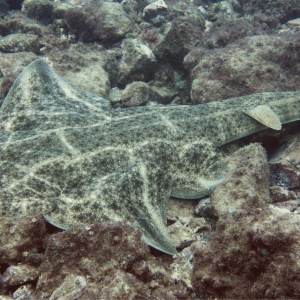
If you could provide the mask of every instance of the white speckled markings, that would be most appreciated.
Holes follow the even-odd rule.
[[[96,222],[107,222],[126,221],[134,227],[141,229],[144,239],[148,244],[169,254],[176,254],[176,249],[168,233],[166,222],[169,195],[184,198],[194,198],[201,197],[211,192],[224,178],[228,151],[227,144],[235,140],[268,127],[279,130],[282,123],[299,120],[300,93],[264,93],[195,106],[174,106],[140,107],[117,110],[111,110],[109,101],[74,86],[54,73],[42,59],[38,59],[29,65],[19,76],[10,90],[0,109],[0,216],[19,217],[41,212],[47,220],[56,226],[67,229],[76,224],[90,224]]]

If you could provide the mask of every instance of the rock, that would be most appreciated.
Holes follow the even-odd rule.
[[[287,23],[287,25],[292,26],[300,26],[300,18],[295,18],[297,19],[289,20]]]
[[[143,17],[145,20],[149,20],[154,18],[161,14],[166,14],[168,7],[166,4],[163,0],[158,0],[146,6],[143,10]]]
[[[194,266],[192,280],[192,285],[201,297],[223,298],[230,299],[251,299],[289,297],[286,293],[298,280],[298,274],[297,258],[294,254],[300,246],[298,241],[300,216],[292,212],[298,207],[297,201],[288,201],[276,204],[277,207],[270,205],[268,181],[269,177],[265,151],[259,144],[252,144],[235,152],[230,158],[228,164],[228,169],[225,180],[216,188],[211,197],[211,203],[206,205],[213,207],[220,218],[216,225],[216,230],[208,239],[207,244],[196,249],[194,256]],[[284,281],[277,285],[277,278],[282,278],[281,272],[287,272],[288,274]],[[291,289],[298,295],[298,289]],[[204,212],[201,206],[199,212]]]
[[[13,299],[22,300],[33,300],[33,298],[31,296],[34,291],[34,286],[31,284],[25,284],[18,288],[13,294]]]
[[[296,298],[299,293],[299,256],[294,254],[299,252],[299,229],[300,216],[292,213],[285,209],[276,208],[271,205],[256,214],[252,220],[246,218],[239,221],[224,221],[210,239],[207,247],[197,248],[194,257],[194,265],[192,283],[197,293],[203,297],[209,297],[221,299],[253,299]]]
[[[12,34],[23,33],[38,35],[41,38],[44,34],[52,32],[50,29],[45,26],[42,25],[38,22],[29,18],[23,14],[19,11],[14,11],[14,12],[11,16],[6,16],[6,22],[2,23],[5,29],[4,30],[4,34],[1,35],[7,35],[8,33]]]
[[[287,188],[279,186],[272,186],[274,187],[270,187],[270,197],[272,201],[272,203],[274,203],[288,201],[290,198],[291,197]]]
[[[69,9],[65,14],[65,18],[69,26],[80,38],[84,42],[101,41],[105,42],[114,41],[124,36],[130,29],[130,22],[120,3],[114,2],[97,2],[86,6],[84,9],[80,8]]]
[[[211,230],[211,226],[206,222],[204,218],[195,218],[191,217],[187,219],[181,219],[177,221],[173,224],[168,227],[171,236],[175,244],[177,250],[181,249],[188,247],[194,242],[200,240],[202,232],[208,232]]]
[[[10,300],[15,299],[9,296],[0,295],[0,300]]]
[[[10,219],[4,217],[0,218],[0,264],[15,264],[21,261],[21,256],[24,251],[30,251],[35,248],[40,252],[43,248],[43,240],[46,233],[46,222],[42,215],[41,214],[18,219]]]
[[[193,80],[192,84],[191,93],[192,103],[197,104],[226,99],[255,93],[275,91],[279,89],[283,91],[298,90],[298,84],[295,79],[295,75],[299,67],[299,60],[294,56],[295,52],[289,48],[290,43],[298,43],[300,33],[295,34],[261,35],[246,37],[237,42],[228,45],[223,49],[206,50],[204,54],[194,50],[192,54],[197,57],[188,57],[187,66],[190,66],[188,62],[192,62],[193,66],[197,60],[198,62],[197,66],[193,68],[191,75]],[[249,70],[250,65],[252,66]]]
[[[39,36],[32,34],[24,34],[21,33],[17,34],[13,34],[3,37],[0,41],[0,50],[7,53],[26,52],[30,52],[30,51],[36,54],[38,54],[39,50],[40,50],[41,46],[38,40]]]
[[[1,16],[6,15],[9,9],[9,5],[8,5],[7,1],[3,0],[1,0],[0,7],[0,14]]]
[[[159,87],[161,86],[151,86],[151,89],[153,93],[153,97],[156,102],[163,104],[170,104],[177,94],[177,91],[173,89],[169,88],[165,86]]]
[[[171,270],[162,264],[149,254],[148,246],[141,239],[141,232],[123,223],[105,224],[98,223],[88,227],[75,227],[70,230],[49,237],[43,262],[39,268],[41,272],[34,295],[39,300],[43,296],[52,300],[57,299],[61,300],[78,298],[83,299],[141,299],[146,296],[155,299],[177,299],[174,294],[188,292],[183,283],[176,283],[171,277]]]
[[[295,171],[293,167],[290,162],[286,161],[284,164],[284,162],[272,163],[269,164],[270,170],[270,184],[275,186],[294,187],[298,187],[299,185],[299,172]]]
[[[9,286],[13,286],[20,285],[27,282],[36,280],[39,275],[39,274],[38,270],[34,267],[30,265],[26,264],[18,264],[20,265],[12,266],[8,267],[4,273],[3,276],[2,280]]]
[[[194,234],[188,230],[187,229],[180,221],[178,221],[170,226],[169,227],[169,231],[176,248],[177,249],[181,249],[185,248],[189,246],[194,242],[196,241],[196,238]]]
[[[112,105],[122,101],[122,92],[124,92],[120,89],[116,87],[115,87],[111,89],[109,93],[109,99],[112,104]]]
[[[120,72],[121,80],[141,80],[148,81],[156,65],[156,59],[153,53],[149,47],[141,43],[136,39],[125,39],[122,43],[122,56],[120,64]]]
[[[83,66],[79,66],[75,64],[75,68],[64,72],[65,76],[63,77],[70,82],[87,90],[97,95],[105,98],[108,96],[110,88],[110,82],[107,74],[103,68],[102,63],[96,60],[93,63],[87,59]],[[57,65],[57,69],[61,70],[64,69],[64,65]],[[91,55],[92,57],[92,52]]]
[[[86,278],[82,276],[76,276],[73,274],[69,274],[71,275],[66,276],[61,285],[57,288],[54,291],[49,299],[50,300],[71,300],[76,299],[81,296],[82,292],[86,288],[87,284]]]
[[[122,100],[122,106],[127,107],[137,106],[146,104],[149,100],[151,95],[150,94],[150,89],[149,85],[141,81],[137,81],[127,85],[123,92],[122,93],[121,102]]]
[[[242,18],[232,17],[222,17],[215,22],[211,24],[207,23],[208,27],[206,29],[203,37],[205,46],[210,49],[226,47],[229,44],[234,43],[246,37],[262,34],[262,35],[266,33],[261,27],[260,23],[255,23],[243,17]]]
[[[201,215],[204,210],[206,206],[211,204],[211,198],[204,198],[200,200],[198,204],[195,208],[195,214],[199,215],[200,217]]]
[[[171,278],[175,280],[177,281],[175,282],[182,282],[189,290],[193,290],[192,284],[191,282],[193,266],[193,254],[197,248],[206,246],[206,241],[198,241],[193,243],[188,247],[183,249],[180,253],[176,254],[172,263],[171,262],[172,273]]]
[[[169,222],[174,223],[178,220],[189,218],[195,214],[193,214],[195,205],[197,204],[199,200],[197,199],[195,200],[191,199],[184,201],[181,199],[179,199],[171,197],[169,201],[168,207],[167,216]]]
[[[53,13],[54,7],[57,3],[51,1],[45,0],[24,0],[22,4],[22,13],[26,14],[28,17],[33,18],[41,22],[45,25],[50,24],[55,18]]]
[[[291,212],[293,212],[300,213],[297,211],[299,207],[299,200],[290,200],[288,201],[282,202],[278,202],[274,204],[274,207],[277,207],[286,209],[290,211]]]
[[[242,4],[244,13],[248,14],[251,13],[251,14],[266,13],[270,16],[274,17],[278,19],[283,23],[284,23],[289,20],[291,20],[295,18],[295,16],[300,16],[296,13],[298,13],[300,9],[300,4],[298,0],[294,0],[280,1],[270,2],[267,0],[263,0],[259,2],[259,6],[257,1],[253,2],[243,2]]]
[[[211,203],[196,209],[202,214],[208,206],[217,213],[219,220],[215,223],[216,229],[212,234],[207,233],[205,237],[207,243],[196,249],[194,254],[192,284],[198,295],[204,298],[208,297],[222,299],[253,299],[294,298],[299,294],[299,256],[294,254],[300,250],[299,233],[300,217],[297,212],[299,201],[291,200],[270,205],[268,180],[269,176],[265,150],[258,144],[251,144],[232,154],[228,162],[228,168],[225,180],[215,189],[211,196]]]
[[[220,220],[237,220],[262,209],[270,202],[269,191],[269,171],[268,169],[266,153],[263,147],[259,144],[250,144],[250,145],[240,149],[231,156],[229,160],[225,179],[214,191],[211,196],[211,204],[215,209]]]
[[[173,21],[164,38],[160,42],[155,45],[154,52],[155,56],[162,59],[176,63],[176,64],[181,63],[185,55],[193,48],[201,46],[202,42],[202,28],[204,28],[204,20],[198,16],[192,17],[179,17],[174,20]]]

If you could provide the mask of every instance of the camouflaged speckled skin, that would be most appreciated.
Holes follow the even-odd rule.
[[[140,107],[117,110],[111,110],[109,101],[73,86],[53,72],[43,60],[39,59],[30,64],[15,81],[0,110],[0,216],[19,217],[42,212],[48,221],[61,228],[68,228],[76,224],[85,224],[126,220],[129,224],[142,230],[144,239],[148,244],[169,254],[175,254],[176,250],[169,236],[166,224],[167,205],[170,195],[185,198],[197,198],[210,193],[224,178],[226,167],[226,155],[221,146],[257,131],[264,130],[266,126],[253,119],[260,106],[268,106],[268,114],[267,123],[279,117],[276,124],[290,122],[299,119],[300,93],[265,93],[194,106],[174,106]],[[265,111],[262,107],[261,119]]]

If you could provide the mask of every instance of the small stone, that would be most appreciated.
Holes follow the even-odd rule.
[[[195,208],[195,212],[197,215],[201,215],[201,213],[205,208],[205,207],[211,203],[211,198],[203,198],[205,199],[201,199],[198,204]]]
[[[64,280],[60,286],[55,290],[54,291],[49,299],[50,300],[70,300],[80,298],[81,291],[87,286],[87,283],[85,277],[81,276],[76,276],[73,274],[69,274]]]
[[[148,84],[140,81],[137,82],[134,82],[130,84],[128,84],[122,94],[122,104],[124,107],[128,107],[142,105],[149,101],[150,95],[150,88]]]
[[[151,19],[155,17],[159,14],[161,13],[165,13],[166,12],[168,7],[167,7],[166,3],[162,0],[158,0],[158,1],[152,3],[146,6],[143,11],[143,18],[147,19]]]
[[[19,264],[21,265],[12,266],[8,267],[4,273],[3,276],[2,280],[9,286],[14,286],[22,284],[26,282],[32,281],[36,279],[39,275],[39,274],[38,270],[34,267],[30,265],[24,264]]]
[[[13,294],[13,299],[23,300],[27,299],[31,299],[27,296],[30,296],[34,291],[34,286],[31,284],[25,284],[18,288]]]
[[[149,78],[156,65],[156,58],[154,54],[150,48],[136,39],[129,38],[123,40],[122,45],[122,58],[120,62],[120,72],[121,80],[128,82],[128,78],[131,81],[139,81],[137,80],[145,81]]]
[[[283,202],[276,203],[273,205],[280,208],[284,208],[287,209],[291,212],[296,212],[296,210],[298,210],[299,205],[299,201],[295,200],[292,200]]]
[[[177,221],[173,224],[168,227],[169,229],[170,234],[175,243],[176,248],[178,249],[182,249],[190,246],[191,244],[200,239],[201,238],[198,238],[200,233],[204,231],[210,231],[211,227],[206,221],[204,218],[195,218],[191,217],[189,218],[182,218]]]
[[[274,203],[288,201],[289,199],[289,192],[287,188],[285,187],[277,186],[273,186],[271,187],[270,188],[270,196],[273,204]]]
[[[297,19],[289,20],[287,23],[287,25],[294,26],[300,26],[300,18],[295,18]]]
[[[270,184],[276,186],[295,187],[299,186],[299,177],[298,172],[295,171],[287,162],[283,161],[282,161],[278,163],[271,163],[269,164],[270,172]]]
[[[109,99],[112,104],[119,103],[117,102],[121,102],[122,98],[122,90],[117,87],[115,87],[111,89],[109,93]]]

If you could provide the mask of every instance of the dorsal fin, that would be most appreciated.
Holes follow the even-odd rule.
[[[277,130],[281,130],[282,124],[279,118],[268,105],[260,105],[253,108],[244,110],[243,108],[242,112],[243,112],[259,122],[268,127]]]

